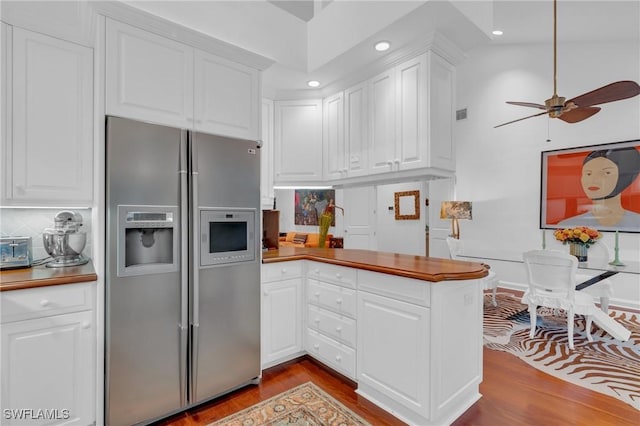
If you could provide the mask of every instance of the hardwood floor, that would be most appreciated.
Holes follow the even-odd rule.
[[[562,425],[635,426],[640,424],[640,412],[626,404],[615,399],[577,386],[540,372],[517,358],[506,353],[484,349],[484,378],[480,388],[483,397],[460,417],[453,425],[457,426],[544,425]],[[250,406],[300,384],[311,381],[375,426],[396,425],[404,424],[355,393],[355,383],[333,372],[306,356],[264,371],[261,384],[257,386],[248,386],[197,408],[157,423],[156,426],[185,426],[204,425]]]

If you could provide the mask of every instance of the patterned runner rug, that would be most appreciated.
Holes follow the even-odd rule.
[[[207,426],[255,426],[259,425],[280,426],[294,425],[305,426],[372,426],[311,382],[307,382],[223,419],[212,423]]]
[[[491,295],[484,295],[484,346],[490,349],[511,353],[537,369],[556,377],[572,383],[616,398],[640,410],[640,314],[621,310],[610,309],[608,314],[631,331],[631,337],[626,343],[615,339],[594,325],[592,331],[593,342],[588,342],[585,331],[585,321],[583,316],[576,316],[574,331],[574,340],[575,350],[569,350],[568,343],[566,317],[562,311],[554,316],[551,309],[539,308],[536,331],[533,339],[529,339],[530,321],[528,313],[515,315],[528,307],[520,303],[520,297],[507,293],[497,293],[498,307],[491,306]]]

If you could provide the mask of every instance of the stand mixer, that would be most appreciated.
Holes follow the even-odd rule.
[[[86,232],[79,230],[82,225],[82,217],[79,213],[71,211],[61,211],[56,214],[54,218],[54,228],[46,228],[43,232],[43,239],[44,247],[47,252],[54,260],[48,263],[46,267],[61,267],[82,265],[88,263],[89,259],[82,255],[82,251],[86,243]]]

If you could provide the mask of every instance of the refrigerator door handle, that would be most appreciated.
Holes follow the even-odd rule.
[[[188,316],[189,300],[189,294],[188,290],[189,282],[189,261],[188,254],[189,232],[188,202],[189,198],[188,187],[188,170],[187,133],[183,129],[180,134],[179,169],[180,201],[180,228],[181,250],[180,254],[181,270],[180,293],[180,340],[181,344],[180,349],[180,400],[181,406],[186,406],[187,402],[187,384],[188,346],[189,320]]]
[[[192,218],[192,265],[193,269],[192,280],[191,333],[191,385],[190,398],[192,402],[196,400],[198,358],[199,312],[199,275],[200,253],[200,218],[198,194],[198,157],[197,146],[191,133],[190,137],[191,161],[191,196]]]

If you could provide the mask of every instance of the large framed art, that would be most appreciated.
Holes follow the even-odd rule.
[[[627,141],[541,152],[541,184],[540,225],[541,229],[587,226],[603,231],[640,232],[640,139]]]

